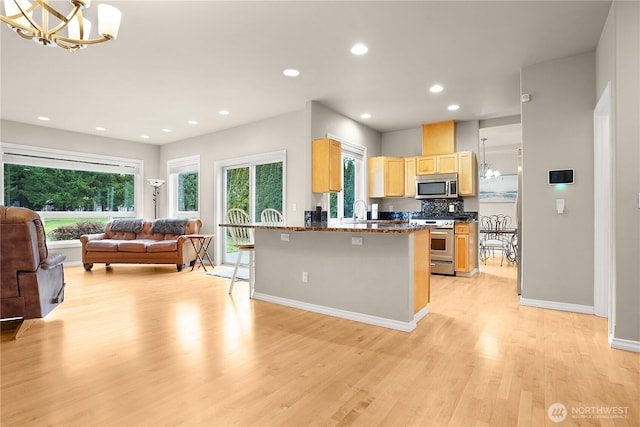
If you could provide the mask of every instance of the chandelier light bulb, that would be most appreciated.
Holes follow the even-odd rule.
[[[98,18],[99,34],[105,37],[116,39],[118,34],[122,14],[118,9],[107,4],[98,4]]]

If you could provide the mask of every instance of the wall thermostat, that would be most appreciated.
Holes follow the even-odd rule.
[[[548,170],[548,185],[563,184],[574,184],[574,169],[563,169],[561,170]]]

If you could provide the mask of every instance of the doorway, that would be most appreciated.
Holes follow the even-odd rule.
[[[594,110],[594,224],[598,225],[594,227],[594,309],[597,316],[609,318],[609,337],[613,336],[612,301],[614,296],[612,273],[613,254],[611,237],[613,233],[612,204],[612,169],[611,142],[611,100],[610,83],[608,83],[599,100]]]

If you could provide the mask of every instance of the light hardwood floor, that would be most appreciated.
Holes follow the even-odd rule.
[[[18,341],[11,341],[11,330],[3,331],[1,346],[1,426],[223,426],[232,425],[287,426],[319,425],[326,426],[535,426],[550,425],[640,426],[639,399],[640,355],[608,347],[605,320],[594,316],[519,306],[515,288],[515,267],[487,266],[472,279],[433,276],[430,312],[413,333],[405,333],[248,299],[246,283],[237,284],[232,297],[227,294],[229,280],[205,275],[202,269],[177,273],[174,266],[96,265],[91,273],[79,267],[66,267],[66,300],[45,319],[34,324]],[[552,403],[563,403],[569,412],[565,422],[556,425],[546,414]],[[622,411],[627,412],[615,418],[585,415],[584,411]]]

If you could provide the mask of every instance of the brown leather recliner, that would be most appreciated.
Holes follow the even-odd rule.
[[[46,244],[45,230],[40,216],[35,212],[25,208],[15,207],[7,208],[0,206],[0,281],[0,319],[16,318],[31,319],[44,317],[64,300],[64,273],[62,263],[66,257],[59,253],[49,253]]]

